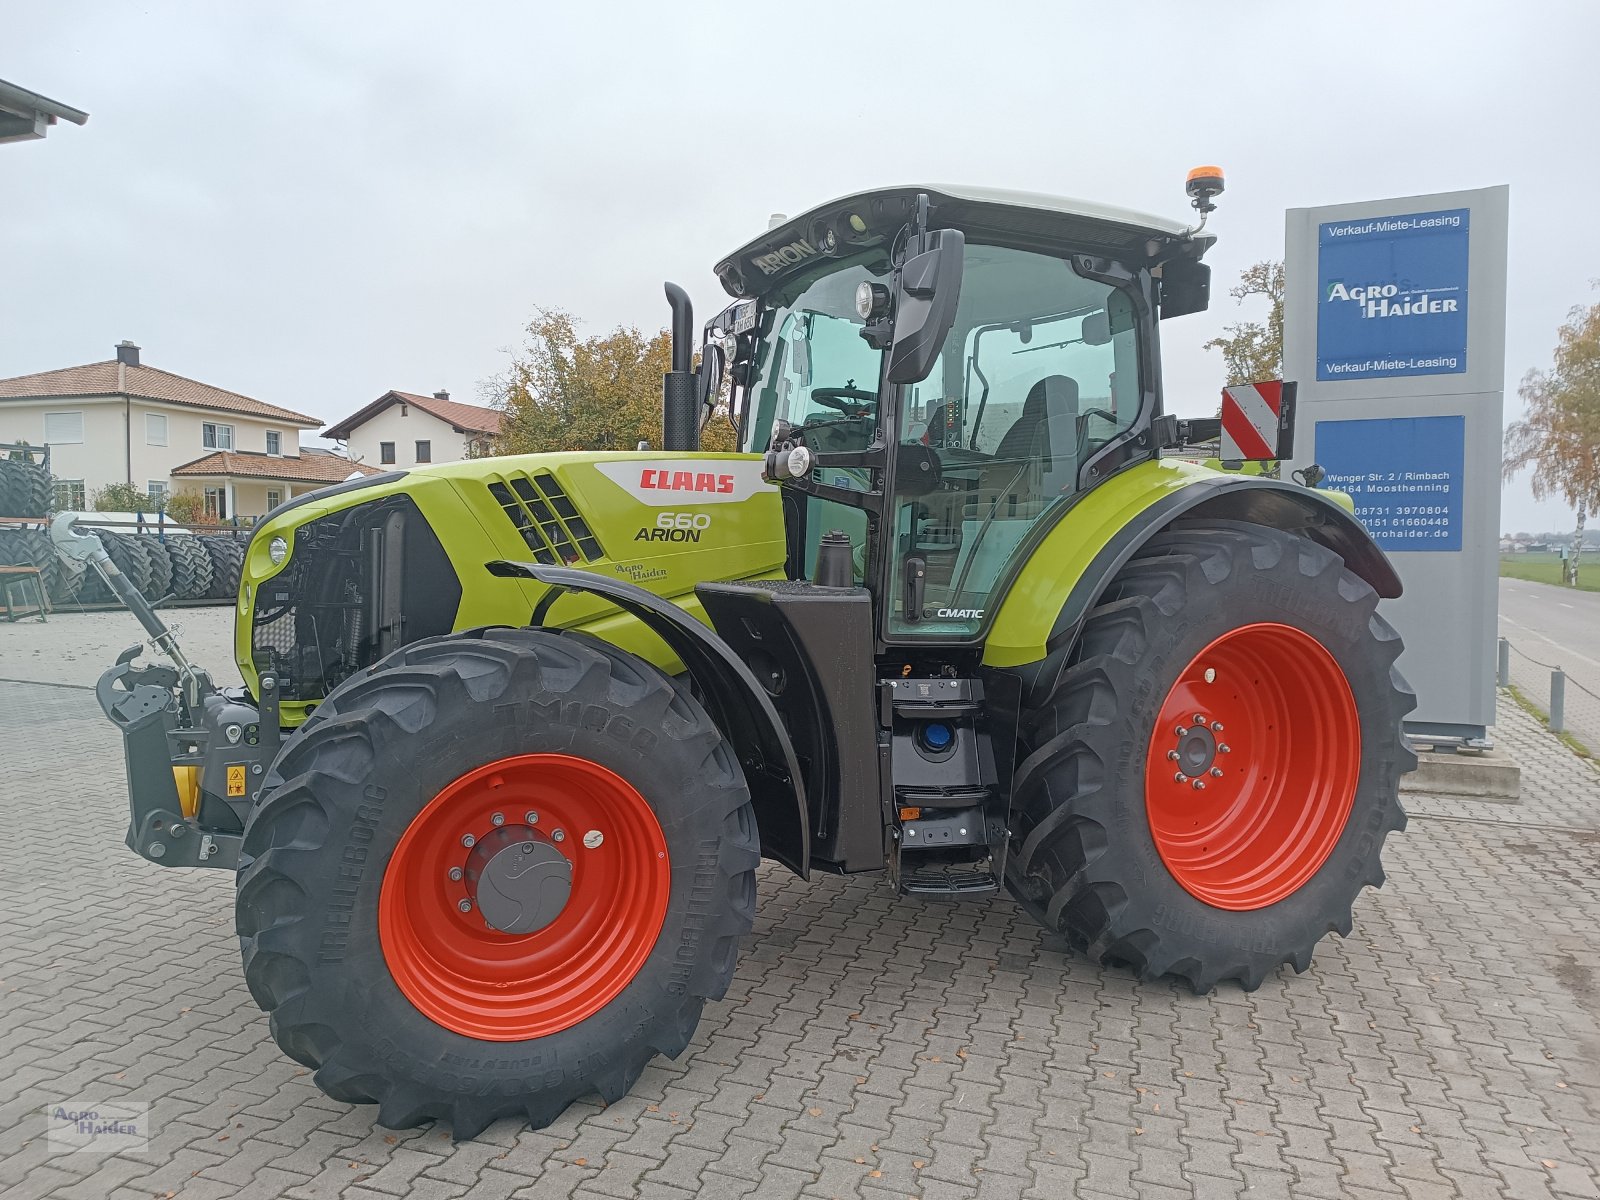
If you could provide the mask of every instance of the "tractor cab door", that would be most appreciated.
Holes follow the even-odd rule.
[[[885,640],[964,640],[978,636],[1011,564],[1025,555],[1029,533],[1084,488],[1090,458],[1134,427],[1143,407],[1135,293],[1078,273],[1070,259],[1007,247],[968,242],[955,322],[928,377],[900,391],[895,438],[901,445],[924,446],[937,458],[936,486],[897,470],[885,520],[893,538],[883,605]]]

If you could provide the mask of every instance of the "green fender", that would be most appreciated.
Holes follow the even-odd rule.
[[[1015,577],[998,610],[985,645],[984,665],[999,668],[1020,668],[1070,647],[1087,613],[1110,580],[1147,540],[1180,517],[1245,521],[1300,534],[1340,554],[1347,566],[1385,598],[1399,597],[1402,585],[1390,562],[1349,510],[1349,497],[1273,479],[1216,470],[1180,459],[1170,458],[1143,462],[1116,474],[1062,510]]]

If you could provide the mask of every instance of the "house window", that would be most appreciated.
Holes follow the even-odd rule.
[[[82,443],[84,439],[83,428],[83,414],[80,410],[73,412],[45,412],[44,417],[44,441],[49,445]]]
[[[86,508],[84,480],[75,480],[55,479],[53,483],[53,507],[58,511],[82,511]]]
[[[214,450],[232,450],[234,446],[234,429],[233,425],[209,422],[205,422],[202,427],[203,441],[203,448]]]
[[[269,512],[278,507],[282,502],[282,494],[281,490],[275,489],[268,489],[266,492],[266,506]]]
[[[168,493],[168,485],[166,481],[152,480],[147,482],[147,494],[150,500],[158,506],[165,503]]]
[[[419,464],[427,463],[431,462],[431,440],[418,440],[415,444],[415,462]]]
[[[392,465],[396,463],[395,446],[395,442],[380,442],[380,462],[384,465]]]
[[[282,440],[280,432],[270,430],[266,432],[266,451],[268,455],[276,456],[281,455],[282,451],[281,444]]]
[[[204,509],[207,515],[223,520],[228,519],[227,506],[226,487],[205,487],[204,492]]]
[[[146,434],[146,441],[147,445],[164,447],[168,445],[168,420],[166,414],[147,412],[145,416]]]

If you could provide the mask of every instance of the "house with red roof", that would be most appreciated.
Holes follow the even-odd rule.
[[[384,470],[476,457],[492,452],[493,439],[501,432],[501,411],[452,400],[447,391],[437,391],[430,396],[391,390],[348,417],[323,430],[321,436],[344,443],[352,460]]]
[[[110,360],[0,379],[0,442],[50,446],[56,509],[86,509],[95,491],[111,483],[129,483],[152,499],[152,507],[164,496],[181,489],[202,493],[207,511],[221,518],[253,518],[294,497],[352,476],[377,471],[330,452],[301,451],[300,431],[319,427],[319,418],[143,364],[140,346],[124,340]]]

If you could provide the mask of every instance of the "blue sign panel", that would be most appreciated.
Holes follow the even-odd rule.
[[[1317,380],[1340,380],[1459,373],[1466,372],[1469,212],[1465,208],[1385,217],[1326,222],[1319,225],[1317,335]]]
[[[1323,486],[1349,493],[1355,502],[1355,513],[1382,549],[1410,551],[1459,551],[1461,544],[1465,417],[1453,416],[1326,421],[1316,423],[1314,460],[1328,472]]]

